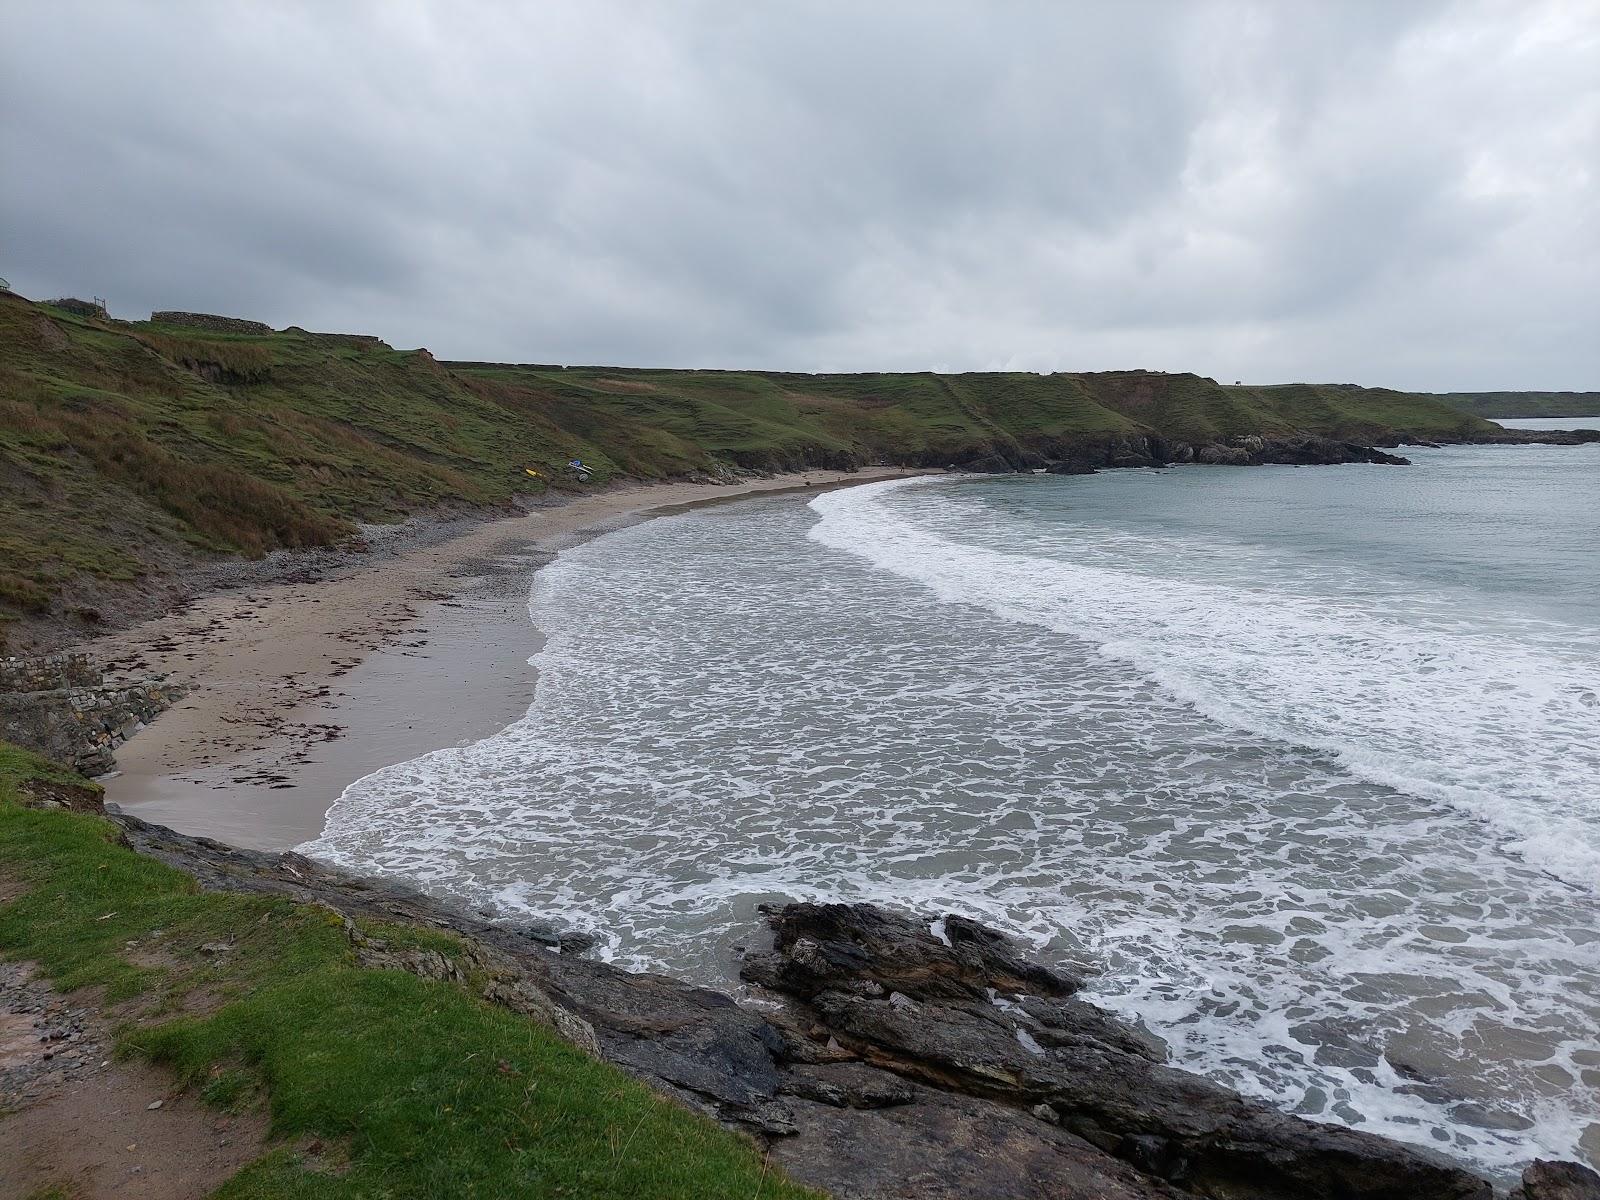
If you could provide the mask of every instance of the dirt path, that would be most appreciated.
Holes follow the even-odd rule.
[[[110,1017],[90,998],[60,995],[25,963],[0,961],[0,1196],[21,1200],[53,1187],[74,1200],[138,1198],[144,1200],[200,1200],[264,1151],[266,1120],[261,1114],[227,1115],[205,1106],[193,1092],[177,1095],[172,1076],[154,1068],[113,1058]]]

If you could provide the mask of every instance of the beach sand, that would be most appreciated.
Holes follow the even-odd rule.
[[[117,772],[104,780],[108,801],[147,821],[236,845],[269,850],[286,849],[318,835],[327,810],[349,783],[383,766],[488,736],[520,717],[532,702],[537,674],[527,661],[542,645],[527,608],[531,575],[563,549],[648,517],[714,502],[787,490],[828,488],[913,473],[884,467],[851,473],[816,471],[722,485],[679,483],[620,487],[521,516],[484,523],[459,536],[351,568],[323,581],[250,586],[206,595],[182,610],[98,640],[85,649],[97,657],[139,672],[170,673],[189,685],[187,696],[117,750]]]

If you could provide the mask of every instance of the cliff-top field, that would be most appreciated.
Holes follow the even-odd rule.
[[[1488,418],[1555,417],[1571,417],[1600,416],[1600,392],[1580,392],[1499,391],[1476,393],[1444,393],[1440,398],[1461,411]]]
[[[199,559],[333,544],[364,523],[449,507],[486,511],[510,505],[515,495],[574,486],[559,469],[573,455],[594,467],[596,483],[886,461],[919,465],[1023,466],[1088,447],[1105,460],[1144,437],[1198,446],[1239,437],[1311,434],[1365,443],[1474,437],[1494,428],[1429,396],[1343,386],[1228,387],[1195,375],[1145,372],[818,375],[743,371],[689,371],[439,362],[425,350],[397,351],[375,338],[288,331],[241,332],[86,316],[0,293],[0,648],[24,649],[78,637],[104,618],[154,609],[162,582]]]

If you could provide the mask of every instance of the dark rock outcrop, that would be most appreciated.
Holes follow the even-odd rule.
[[[1194,453],[1194,461],[1204,465],[1249,465],[1251,460],[1249,451],[1242,447],[1212,443],[1199,446]]]
[[[1267,440],[1250,455],[1252,464],[1325,465],[1348,463],[1369,463],[1385,465],[1410,465],[1409,460],[1370,446],[1318,437],[1295,437]]]
[[[1600,443],[1600,418],[1596,418],[1597,428],[1570,430],[1523,430],[1497,429],[1493,432],[1471,435],[1460,440],[1470,444],[1545,445],[1571,446]]]
[[[821,992],[842,988],[853,994],[881,997],[897,992],[912,996],[971,1001],[987,998],[987,989],[1047,996],[1070,996],[1083,981],[1025,960],[1003,936],[967,918],[950,915],[929,929],[918,928],[903,918],[866,905],[790,905],[769,914],[775,938],[772,953],[747,957],[741,974],[744,979],[810,1001]]]
[[[331,907],[345,916],[452,929],[466,937],[468,961],[394,945],[346,925],[361,961],[477,987],[485,1000],[524,1013],[682,1102],[756,1138],[791,1177],[843,1197],[1102,1200],[1201,1197],[1235,1200],[1490,1200],[1490,1185],[1448,1160],[1376,1136],[1294,1118],[1167,1065],[1159,1039],[1077,998],[1079,976],[1032,962],[1003,935],[957,915],[929,922],[864,905],[788,905],[769,912],[774,947],[745,960],[751,1003],[663,976],[632,973],[551,948],[555,931],[526,932],[447,907],[402,885],[352,877],[296,855],[256,853],[188,837],[119,814],[115,818],[133,848],[190,872],[207,888],[271,893]],[[1565,1177],[1550,1167],[1525,1186],[1525,1200],[1588,1200],[1588,1193],[1548,1190]]]
[[[1241,466],[1272,464],[1301,465],[1331,465],[1351,463],[1410,465],[1407,459],[1365,444],[1309,435],[1266,436],[1248,435],[1221,441],[1194,444],[1155,436],[1121,434],[1113,435],[1084,435],[1058,439],[1040,439],[1026,446],[996,446],[970,454],[949,465],[965,471],[981,473],[1002,473],[1026,470],[1044,470],[1054,474],[1083,474],[1102,468],[1154,467],[1188,464]]]
[[[1249,435],[1221,443],[1209,443],[1193,448],[1177,442],[1165,448],[1171,462],[1191,461],[1214,465],[1334,465],[1352,463],[1368,463],[1386,465],[1409,465],[1409,460],[1368,445],[1316,436],[1295,436],[1267,437]]]
[[[774,951],[748,959],[742,976],[799,1002],[781,1021],[790,1042],[820,1042],[927,1086],[1053,1114],[1060,1129],[1174,1187],[1209,1196],[1415,1200],[1431,1197],[1489,1198],[1489,1185],[1445,1159],[1361,1132],[1292,1117],[1162,1063],[1163,1054],[1150,1036],[1070,997],[1076,982],[1028,963],[998,933],[951,916],[932,926],[865,906],[794,904],[773,913]]]
[[[1524,1172],[1519,1186],[1511,1192],[1509,1200],[1600,1200],[1600,1174],[1577,1163],[1535,1160]]]

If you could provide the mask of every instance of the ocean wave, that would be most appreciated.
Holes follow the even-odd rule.
[[[892,481],[821,495],[810,503],[821,518],[810,531],[812,539],[928,587],[946,602],[980,605],[996,616],[1091,640],[1106,658],[1126,662],[1205,716],[1234,729],[1326,752],[1356,777],[1464,810],[1496,827],[1510,849],[1570,883],[1600,891],[1600,652],[1588,630],[1555,631],[1547,621],[1512,631],[1486,630],[1468,617],[1449,622],[1424,604],[1425,616],[1391,596],[1381,612],[1369,600],[1301,595],[1268,579],[1230,584],[1075,562],[1056,553],[1042,557],[953,539],[922,527],[892,494],[931,486],[925,481]],[[1182,561],[1184,546],[1151,544],[1148,553],[1173,565]]]

